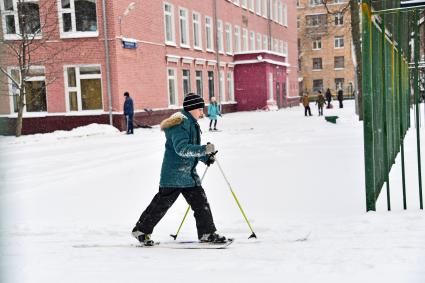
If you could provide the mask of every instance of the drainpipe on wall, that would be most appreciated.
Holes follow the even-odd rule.
[[[104,39],[105,57],[106,71],[107,89],[109,117],[109,124],[113,126],[112,109],[112,101],[111,86],[110,61],[110,57],[108,39],[107,19],[106,10],[106,0],[102,0],[102,9],[103,27]]]
[[[215,43],[216,49],[216,57],[218,73],[216,77],[217,77],[218,81],[218,94],[219,92],[218,99],[217,100],[219,105],[221,106],[221,98],[222,96],[220,84],[220,58],[219,54],[218,37],[218,27],[217,8],[217,0],[212,1],[214,5],[213,9],[215,28],[215,35],[216,41],[215,39],[216,45]],[[222,24],[222,32],[223,30],[223,22]],[[224,75],[223,77],[223,82],[224,80]]]
[[[271,7],[272,3],[271,0],[268,0],[268,42],[269,40],[268,49],[270,51],[272,50],[272,46],[273,42],[272,41],[271,24]]]

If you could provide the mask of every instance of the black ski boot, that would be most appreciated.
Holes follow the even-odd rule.
[[[156,243],[150,238],[151,234],[146,234],[140,231],[135,227],[132,231],[132,236],[138,240],[143,246],[152,246]]]
[[[203,243],[225,243],[228,241],[225,236],[222,236],[214,232],[214,233],[207,234],[203,234],[199,241]]]

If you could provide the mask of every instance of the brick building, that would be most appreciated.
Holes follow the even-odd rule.
[[[299,72],[300,91],[306,91],[310,94],[314,94],[318,90],[326,91],[327,87],[331,90],[332,94],[336,95],[336,91],[341,87],[344,91],[344,95],[352,95],[355,87],[355,68],[353,62],[353,53],[350,20],[351,22],[350,12],[347,0],[339,0],[329,1],[327,5],[329,12],[323,4],[321,0],[297,0],[297,26],[298,30]]]
[[[0,0],[2,35],[3,40],[0,49],[9,50],[3,42],[10,43],[19,38],[21,27],[18,23],[19,11],[25,10],[36,16],[35,21],[41,29],[38,39],[48,39],[32,54],[33,58],[47,58],[33,65],[25,81],[27,101],[23,117],[23,133],[47,132],[59,129],[68,129],[95,122],[108,124],[111,118],[115,127],[122,129],[124,125],[122,110],[124,100],[123,93],[129,91],[134,101],[136,123],[155,124],[165,117],[181,108],[185,93],[192,91],[203,96],[207,102],[211,96],[217,96],[224,112],[297,104],[298,88],[297,76],[296,7],[292,0],[208,0],[204,1],[172,0],[164,1],[152,0],[118,1],[83,0],[37,0],[21,4],[22,0]],[[1,73],[0,117],[3,132],[13,133],[16,117],[16,89],[11,80]],[[19,72],[16,68],[16,58],[10,53],[2,58],[1,64],[11,76],[20,81]],[[258,76],[251,75],[252,66],[260,66]],[[242,103],[248,98],[258,96],[262,99],[249,99],[249,104]],[[249,83],[239,87],[242,82],[249,77]],[[104,28],[106,26],[108,35],[105,41]],[[42,28],[55,26],[47,32]],[[46,60],[54,54],[55,61]],[[244,56],[252,57],[248,61]]]

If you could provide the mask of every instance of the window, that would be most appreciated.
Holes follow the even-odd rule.
[[[278,16],[277,20],[279,24],[283,25],[283,7],[282,2],[283,1],[279,0],[277,4],[277,12]]]
[[[279,43],[278,39],[274,39],[273,42],[274,43],[273,48],[274,48],[273,51],[275,52],[279,52]]]
[[[322,4],[322,1],[324,0],[309,0],[310,7],[311,6],[313,6]]]
[[[250,32],[250,51],[256,50],[255,49],[255,32],[251,31]]]
[[[262,0],[262,13],[263,17],[267,18],[268,16],[268,8],[267,1],[269,0]]]
[[[343,13],[337,13],[335,16],[335,24],[336,26],[340,26],[343,25],[344,20],[343,15]]]
[[[61,0],[59,9],[60,15],[60,21],[59,19],[61,34],[62,37],[73,36],[97,36],[98,32],[97,21],[97,15],[96,0]]]
[[[283,4],[283,25],[287,27],[288,26],[288,22],[287,9],[288,11],[287,7],[287,4],[285,4],[287,3]]]
[[[235,101],[234,92],[234,81],[233,72],[229,71],[227,73],[227,85],[228,89],[229,101]]]
[[[242,31],[242,51],[248,51],[248,30],[245,28],[243,28]]]
[[[67,110],[70,111],[99,110],[103,110],[102,101],[102,93],[101,70],[99,65],[83,65],[79,66],[65,66],[65,86],[67,97]]]
[[[219,72],[219,101],[221,102],[225,101],[225,85],[224,76],[224,72],[225,71],[221,70]]]
[[[203,75],[202,71],[198,70],[196,72],[196,94],[202,97],[203,97],[203,79],[202,75]]]
[[[253,12],[254,12],[254,0],[248,0],[249,2],[249,10]]]
[[[300,18],[301,17],[297,16],[297,29],[299,29],[301,25]]]
[[[268,99],[269,101],[273,101],[273,73],[269,73],[268,76],[268,80],[269,84],[268,89],[269,87],[269,91],[268,94],[269,92]]]
[[[200,21],[200,14],[195,12],[193,12],[193,28],[194,48],[197,49],[202,49],[202,43]]]
[[[0,9],[2,17],[3,34],[5,39],[18,39],[24,35],[30,35],[30,37],[40,35],[41,33],[40,19],[39,8],[38,0],[36,0],[29,2],[20,2],[17,0],[0,0]],[[25,15],[24,18],[20,16]],[[21,19],[21,22],[18,21]]]
[[[212,71],[208,71],[208,86],[209,94],[209,98],[211,101],[211,97],[215,96],[214,93],[214,72]]]
[[[334,68],[337,69],[343,69],[344,67],[344,56],[335,56],[334,59]]]
[[[336,90],[343,89],[344,85],[344,78],[335,78],[335,88]]]
[[[221,53],[224,53],[223,40],[223,24],[221,20],[218,20],[217,23],[218,42],[217,43],[218,47],[218,51]]]
[[[267,35],[263,35],[263,50],[269,50],[268,45],[268,37]]]
[[[246,9],[247,7],[247,1],[249,0],[240,0],[241,4],[241,7]]]
[[[173,5],[166,3],[164,3],[164,15],[165,35],[165,43],[172,44],[170,45],[175,45],[175,38],[174,19],[174,12]]]
[[[176,70],[173,68],[169,68],[167,69],[168,85],[168,93],[169,105],[172,106],[177,106],[177,85]]]
[[[311,59],[313,60],[313,70],[321,70],[322,68],[322,58],[315,58]]]
[[[225,27],[225,31],[226,47],[226,51],[228,54],[232,54],[233,53],[233,49],[232,42],[233,42],[232,35],[232,28],[231,24],[227,23],[226,23]]]
[[[233,2],[234,4],[239,6],[240,2],[240,0],[233,0]]]
[[[24,84],[25,92],[25,96],[23,97],[25,105],[24,112],[47,112],[46,86],[45,79],[45,71],[44,67],[31,67],[29,71],[26,79]],[[11,112],[18,112],[18,108],[19,88],[13,81],[9,79],[9,87],[10,96],[12,97],[11,102]],[[21,74],[18,68],[12,68],[8,70],[9,73],[16,83],[21,84]]]
[[[335,36],[334,39],[334,48],[343,48],[344,46],[344,36]]]
[[[256,0],[256,11],[257,15],[261,16],[262,12],[262,0]]]
[[[315,79],[317,80],[313,80],[313,92],[316,92],[320,90],[321,92],[323,89],[323,79]]]
[[[274,1],[270,1],[270,3],[273,3],[273,9],[270,10],[273,11],[272,18],[275,22],[278,22],[278,0],[272,0]]]
[[[289,54],[288,43],[289,42],[285,41],[283,43],[283,52],[282,50],[284,56],[288,57]]]
[[[255,50],[262,50],[262,35],[259,33],[257,33],[257,37],[256,40],[257,38],[256,47],[257,49]]]
[[[235,45],[235,52],[240,52],[241,50],[241,43],[240,32],[240,28],[239,26],[235,26],[234,29]]]
[[[284,54],[284,50],[283,52],[284,48],[284,45],[283,40],[279,40],[279,52],[280,54]]]
[[[190,70],[184,70],[182,71],[183,83],[183,93],[185,96],[189,93],[191,92],[191,85],[190,74]]]
[[[320,37],[316,37],[318,38],[313,39],[313,50],[320,50],[322,47],[322,38]]]
[[[206,50],[209,51],[214,51],[213,36],[212,18],[210,17],[205,17],[205,21],[206,37]]]
[[[179,9],[180,19],[180,40],[181,46],[185,47],[189,47],[189,28],[188,13],[187,9],[181,8]]]
[[[316,27],[322,25],[326,25],[326,19],[327,15],[325,14],[320,14],[316,15],[308,15],[306,16],[306,20],[307,26],[314,27]]]

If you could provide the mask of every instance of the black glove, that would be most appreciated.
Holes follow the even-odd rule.
[[[209,155],[208,156],[208,157],[205,163],[208,167],[209,166],[212,165],[215,161],[215,154],[211,154]]]

